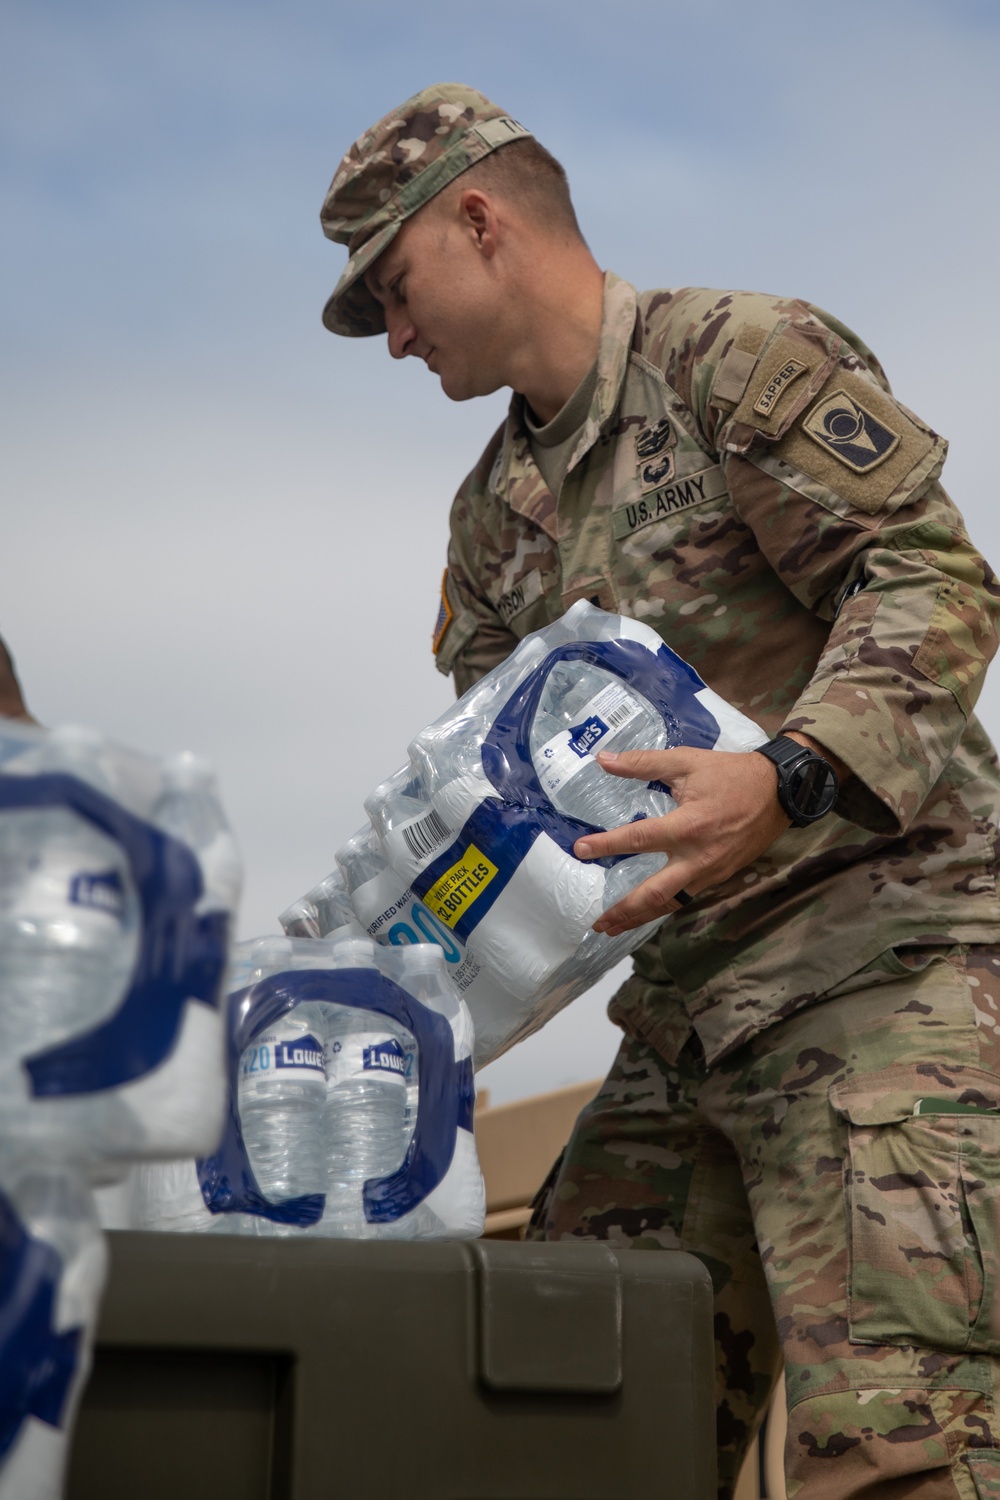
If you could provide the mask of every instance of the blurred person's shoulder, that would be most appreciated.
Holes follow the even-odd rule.
[[[0,638],[0,716],[31,722],[35,722],[26,707],[12,657],[4,642]]]

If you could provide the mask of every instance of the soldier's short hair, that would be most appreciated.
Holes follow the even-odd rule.
[[[453,184],[456,191],[473,186],[509,199],[528,217],[547,227],[563,231],[583,239],[573,204],[566,171],[560,162],[532,136],[505,144],[467,169]]]

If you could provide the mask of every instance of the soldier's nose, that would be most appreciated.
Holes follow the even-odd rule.
[[[412,353],[417,334],[412,323],[401,311],[386,311],[386,319],[389,351],[393,358],[401,359]]]

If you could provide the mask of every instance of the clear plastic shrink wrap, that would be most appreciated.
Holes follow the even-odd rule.
[[[594,759],[595,751],[687,747],[749,752],[767,736],[707,686],[648,626],[579,601],[557,622],[525,638],[516,650],[410,744],[408,764],[379,786],[364,804],[370,822],[337,853],[337,863],[362,930],[383,945],[437,942],[475,1023],[475,1066],[482,1066],[534,1031],[648,937],[657,923],[613,938],[591,930],[596,917],[665,864],[665,855],[647,854],[581,863],[571,851],[583,834],[666,813],[676,806],[665,787],[612,777]],[[311,920],[320,935],[325,930],[314,892],[288,910],[282,921]]]
[[[427,1239],[477,1236],[483,1230],[485,1199],[472,1130],[474,1099],[471,1019],[446,976],[442,952],[436,947],[385,949],[362,937],[343,934],[327,941],[265,938],[236,946],[229,1003],[229,1114],[221,1145],[212,1157],[140,1168],[138,1220],[140,1227],[260,1235],[312,1234],[359,1238]]]
[[[222,996],[231,917],[239,895],[240,863],[207,766],[191,755],[162,763],[122,749],[92,731],[70,727],[46,731],[4,725],[0,739],[0,1152],[8,1141],[32,1159],[77,1163],[93,1181],[112,1180],[131,1159],[210,1149],[219,1137],[224,1107]]]
[[[335,869],[332,873],[283,912],[278,919],[287,937],[308,938],[343,936],[364,937],[365,933],[353,910],[348,890],[339,869]]]
[[[0,1500],[59,1500],[75,1413],[89,1369],[99,1301],[105,1277],[106,1252],[88,1186],[77,1174],[49,1163],[28,1165],[0,1147]]]
[[[211,1149],[221,1132],[225,1101],[223,994],[230,920],[239,894],[240,864],[207,765],[189,754],[162,763],[116,746],[95,732],[73,726],[48,731],[4,723],[0,728],[0,1500],[56,1500],[61,1491],[72,1422],[88,1369],[106,1260],[93,1184],[108,1183],[96,1196],[113,1198],[119,1219],[128,1221],[127,1165],[134,1160]]]

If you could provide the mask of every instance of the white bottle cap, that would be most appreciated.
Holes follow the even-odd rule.
[[[254,969],[260,972],[263,977],[293,967],[293,951],[291,942],[286,938],[275,936],[266,936],[254,941],[251,961]]]
[[[190,751],[183,751],[167,760],[163,766],[163,774],[165,785],[172,790],[197,790],[212,787],[214,783],[214,774],[211,764],[204,758]]]
[[[338,968],[375,967],[375,944],[367,938],[348,937],[336,939],[327,945],[328,959],[328,966]]]
[[[404,974],[409,972],[425,974],[440,971],[444,961],[443,951],[436,942],[422,942],[417,944],[407,946],[404,950]]]

